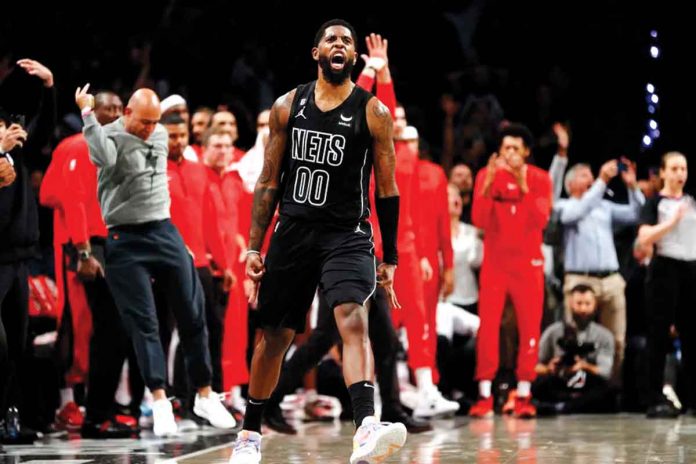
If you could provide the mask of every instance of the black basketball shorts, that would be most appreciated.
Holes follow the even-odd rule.
[[[276,225],[265,261],[266,272],[261,281],[259,293],[259,316],[263,327],[292,329],[298,332],[304,332],[306,317],[318,286],[322,291],[331,309],[345,303],[356,303],[363,306],[376,290],[376,267],[371,225],[365,220],[352,226],[340,226],[322,223],[309,223],[281,216]]]

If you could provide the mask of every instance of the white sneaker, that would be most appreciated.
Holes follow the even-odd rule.
[[[246,409],[246,403],[245,399],[241,395],[241,389],[238,387],[233,387],[233,388],[230,394],[230,398],[229,405],[238,411],[244,416]]]
[[[178,431],[177,424],[174,417],[171,402],[167,399],[160,399],[162,400],[157,400],[152,403],[153,429],[154,434],[159,437],[166,436],[176,435]]]
[[[444,398],[437,388],[432,388],[425,394],[422,393],[412,416],[416,417],[431,418],[451,415],[457,412],[460,406],[458,402],[448,400]]]
[[[223,405],[218,394],[214,392],[211,392],[208,397],[202,397],[198,394],[196,394],[193,411],[196,415],[209,421],[213,427],[223,429],[233,429],[236,425],[236,421]]]
[[[663,387],[663,394],[672,404],[677,410],[682,410],[682,404],[674,389],[671,385],[665,384]]]
[[[261,461],[261,454],[260,450],[261,440],[261,435],[257,432],[242,430],[238,435],[233,446],[232,453],[229,460],[229,464],[259,464]]]
[[[350,458],[350,464],[374,464],[381,463],[388,457],[395,453],[405,444],[407,433],[405,426],[400,423],[396,423],[378,422],[375,417],[366,417],[363,422],[356,432],[353,441],[353,452]]]

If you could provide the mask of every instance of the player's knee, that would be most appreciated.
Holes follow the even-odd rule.
[[[365,308],[357,304],[354,303],[350,304],[344,304],[336,307],[335,312],[337,319],[337,323],[343,336],[362,336],[367,337],[368,329],[367,315]]]
[[[263,345],[265,354],[271,356],[281,356],[284,354],[294,338],[294,331],[287,329],[265,329],[264,332]]]

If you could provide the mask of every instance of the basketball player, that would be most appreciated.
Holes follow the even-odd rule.
[[[392,306],[399,307],[393,289],[393,276],[397,261],[396,240],[399,198],[394,176],[395,158],[392,136],[392,121],[388,109],[374,97],[353,83],[350,74],[356,59],[356,34],[351,24],[336,19],[323,23],[315,37],[312,57],[318,64],[318,79],[291,91],[276,101],[270,114],[270,136],[264,156],[264,168],[256,185],[246,273],[258,288],[258,306],[264,334],[254,353],[244,425],[236,441],[230,460],[231,464],[260,463],[260,426],[264,407],[277,383],[284,355],[297,331],[303,332],[306,314],[318,285],[333,311],[343,343],[343,374],[351,397],[356,427],[351,464],[380,462],[404,445],[407,431],[402,423],[379,423],[374,416],[373,357],[368,336],[366,303],[378,284],[385,288]],[[366,220],[370,213],[368,194],[373,160],[377,185],[375,202],[383,238],[384,262],[374,271],[375,262],[371,228]],[[279,200],[280,218],[275,228],[265,263],[258,252]],[[257,299],[256,286],[249,299]]]

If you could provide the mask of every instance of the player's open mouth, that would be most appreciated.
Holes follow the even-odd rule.
[[[346,59],[345,55],[342,53],[338,52],[332,56],[330,60],[331,68],[334,69],[341,69],[345,66]]]

